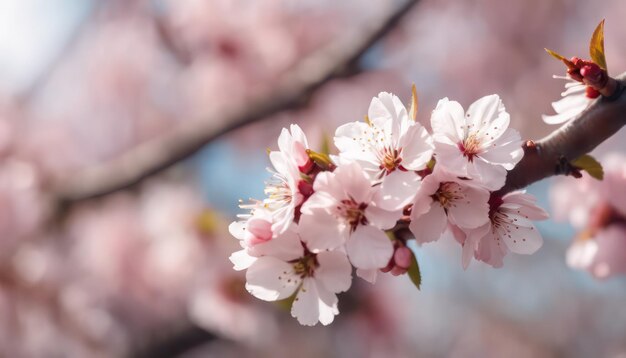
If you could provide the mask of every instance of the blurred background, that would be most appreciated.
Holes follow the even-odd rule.
[[[268,163],[265,148],[275,148],[280,128],[297,122],[315,147],[340,124],[362,118],[372,97],[387,90],[408,101],[412,82],[417,86],[420,104],[418,119],[429,127],[429,115],[439,99],[446,96],[467,105],[484,95],[498,92],[512,118],[512,125],[526,138],[540,138],[554,129],[541,122],[541,113],[552,113],[550,103],[558,99],[564,84],[550,76],[563,73],[563,66],[543,52],[545,46],[568,56],[588,57],[588,41],[597,23],[606,17],[606,49],[609,74],[616,75],[626,68],[625,2],[621,0],[418,1],[361,54],[292,101],[271,110],[254,110],[283,98],[277,92],[298,68],[301,82],[329,66],[329,48],[349,53],[397,10],[404,1],[233,0],[0,0],[0,307],[0,356],[18,357],[321,357],[626,357],[626,281],[617,270],[595,270],[566,259],[568,248],[585,224],[575,220],[539,223],[545,242],[541,250],[533,256],[508,255],[501,270],[474,261],[466,272],[461,269],[461,250],[452,239],[416,248],[423,278],[421,292],[414,288],[407,277],[383,276],[374,287],[355,278],[352,290],[340,296],[340,314],[331,326],[301,327],[283,305],[257,301],[244,290],[244,273],[233,271],[228,256],[239,247],[226,228],[239,211],[237,199],[262,198]],[[572,184],[574,178],[544,181],[528,188],[548,210],[568,199],[558,218],[568,219],[568,208],[583,206],[582,216],[589,218],[588,194],[554,190]],[[187,145],[193,148],[155,175],[127,175],[145,171],[142,162]],[[626,150],[623,134],[597,148],[597,156]],[[255,114],[254,123],[232,122],[239,112]],[[626,246],[617,245],[618,259],[626,263]],[[108,190],[106,183],[118,181],[124,190]],[[200,140],[189,133],[216,133]],[[619,183],[613,187],[618,193],[626,191]]]

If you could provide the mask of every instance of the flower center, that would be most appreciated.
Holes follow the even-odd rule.
[[[481,141],[477,138],[476,134],[472,133],[465,138],[463,142],[458,142],[458,148],[468,160],[468,161],[472,162],[474,157],[480,153],[480,147]]]
[[[401,151],[401,150],[385,147],[382,151],[381,156],[381,160],[380,169],[385,171],[388,175],[396,169],[400,167],[400,163],[402,162],[402,158],[399,156]]]
[[[307,251],[304,256],[297,260],[293,264],[294,272],[302,278],[308,277],[312,277],[316,268],[320,267],[315,254]]]
[[[342,200],[340,205],[337,206],[338,211],[340,216],[344,218],[350,227],[352,232],[356,230],[356,229],[359,224],[364,225],[368,223],[367,219],[365,216],[364,212],[368,205],[365,203],[357,203],[353,198]]]
[[[455,206],[454,202],[463,198],[463,196],[461,193],[461,188],[459,184],[452,182],[445,182],[440,184],[440,186],[436,193],[432,195],[433,200],[439,202],[442,207],[446,210],[450,208],[451,206]]]

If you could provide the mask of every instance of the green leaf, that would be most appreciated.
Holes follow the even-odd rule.
[[[420,289],[422,279],[420,270],[416,257],[415,253],[413,252],[411,263],[411,264],[408,270],[408,274],[411,280],[418,290]]]
[[[294,302],[296,297],[296,293],[293,294],[287,298],[281,300],[275,301],[275,305],[279,307],[282,310],[289,312]]]
[[[322,135],[322,139],[320,147],[321,148],[320,151],[321,154],[329,155],[331,150],[330,142],[330,138],[328,134],[325,131]]]
[[[575,65],[569,60],[563,56],[559,54],[554,51],[544,48],[545,51],[552,56],[558,60],[562,61],[568,68],[575,68]]]
[[[597,64],[605,70],[607,70],[607,66],[605,57],[604,42],[604,20],[602,20],[596,28],[591,38],[589,47],[590,55],[591,59]]]
[[[571,165],[579,169],[584,170],[592,177],[598,180],[602,180],[604,175],[603,166],[593,157],[590,155],[586,154],[582,156],[572,161],[571,160]]]
[[[552,56],[558,60],[562,61],[564,60],[568,60],[565,57],[557,53],[556,52],[546,48],[544,48],[545,51]]]
[[[434,170],[436,163],[436,159],[433,157],[432,157],[427,164],[427,168],[432,171],[433,170]]]
[[[316,152],[312,150],[308,149],[307,148],[306,152],[311,160],[313,160],[318,166],[324,170],[328,171],[334,169],[335,165],[327,154]]]

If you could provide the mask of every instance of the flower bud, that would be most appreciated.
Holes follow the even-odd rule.
[[[593,99],[599,97],[601,93],[592,87],[587,86],[586,89],[586,97]]]
[[[412,259],[413,254],[410,249],[405,246],[400,246],[402,247],[399,247],[395,250],[393,258],[396,266],[398,266],[407,269],[410,267]]]
[[[608,76],[605,70],[604,70],[594,63],[588,63],[581,68],[580,73],[583,77],[583,82],[589,86],[593,87],[594,89],[599,90],[603,88],[608,80]]]
[[[250,246],[254,246],[258,244],[266,242],[272,239],[273,233],[271,228],[272,224],[268,221],[263,219],[257,218],[251,218],[248,222],[246,233],[244,237],[245,243]]]

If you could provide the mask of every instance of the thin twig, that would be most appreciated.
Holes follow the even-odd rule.
[[[299,107],[306,104],[312,93],[331,80],[346,75],[346,71],[383,37],[395,28],[398,23],[411,8],[418,3],[418,0],[408,0],[390,15],[369,30],[361,29],[349,36],[342,36],[341,40],[335,41],[325,48],[303,60],[278,83],[274,92],[242,110],[231,113],[223,113],[217,118],[208,118],[203,121],[189,123],[159,138],[140,145],[110,162],[68,176],[59,181],[55,191],[60,203],[66,204],[102,196],[131,187],[156,174],[192,156],[207,144],[219,137],[234,130],[282,111]]]
[[[626,123],[626,97],[623,93],[616,98],[611,100],[604,98],[599,99],[577,117],[542,139],[535,142],[530,145],[524,145],[525,155],[515,168],[508,173],[505,185],[497,194],[504,194],[514,190],[521,189],[537,181],[559,174],[558,169],[559,162],[563,160],[571,161],[591,151],[600,144],[620,130]],[[621,84],[623,89],[625,85],[626,73],[622,73],[617,79]]]

